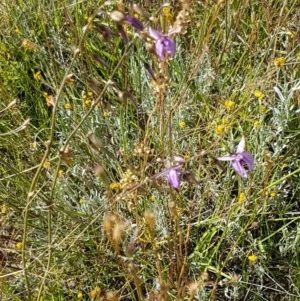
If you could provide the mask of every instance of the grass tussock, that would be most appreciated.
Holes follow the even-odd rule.
[[[139,4],[113,1],[3,1],[0,5],[0,152],[1,156],[0,171],[0,300],[150,300],[300,300],[300,216],[299,209],[300,153],[299,134],[300,122],[299,25],[300,7],[297,0],[243,1],[143,1]]]

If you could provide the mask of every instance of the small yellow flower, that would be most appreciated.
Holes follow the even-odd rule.
[[[182,129],[184,129],[186,127],[186,123],[184,121],[180,121],[179,123],[179,127]]]
[[[8,208],[6,204],[4,203],[1,207],[1,212],[2,214],[6,214],[8,212]]]
[[[58,177],[62,177],[64,173],[64,170],[60,169],[59,169],[58,173]]]
[[[90,297],[93,298],[97,297],[100,293],[101,291],[99,287],[95,287],[90,293]]]
[[[168,6],[164,7],[163,8],[163,13],[166,18],[169,22],[172,22],[173,21],[173,17],[171,13],[171,8]]]
[[[21,250],[23,245],[22,242],[17,242],[15,246],[17,248],[15,249]]]
[[[82,204],[86,201],[85,200],[81,198],[80,200],[79,198],[79,203]]]
[[[296,34],[295,31],[288,31],[287,34],[291,39],[295,38]]]
[[[109,112],[108,111],[104,111],[103,113],[103,117],[106,118],[109,116]]]
[[[45,169],[49,169],[50,165],[50,161],[48,160],[46,160],[43,165],[44,170]]]
[[[238,197],[238,201],[239,203],[243,203],[244,202],[246,198],[245,193],[241,192]]]
[[[74,82],[74,78],[73,80],[72,76],[68,76],[70,77],[67,77],[66,82],[68,85],[72,85]]]
[[[92,103],[92,101],[88,98],[84,100],[83,107],[86,108],[90,108]]]
[[[221,135],[224,131],[224,125],[218,125],[215,131],[217,135]]]
[[[109,186],[111,190],[120,190],[121,188],[121,187],[120,183],[116,182],[112,182]]]
[[[91,31],[92,30],[94,29],[93,20],[93,19],[94,18],[90,17],[87,19],[88,27]]]
[[[38,149],[38,145],[36,141],[32,142],[34,143],[30,143],[30,150],[35,151]]]
[[[48,95],[48,93],[46,92],[44,92],[43,95],[46,101],[47,106],[49,106],[49,107],[54,105],[54,96],[52,95]]]
[[[256,262],[258,258],[257,255],[253,254],[249,256],[248,255],[248,259],[250,263],[255,263]]]
[[[77,298],[80,299],[84,298],[83,297],[83,293],[82,292],[78,292],[77,294]]]
[[[228,125],[229,124],[229,120],[227,118],[223,118],[222,121],[223,126],[224,125]]]
[[[35,80],[40,81],[42,78],[41,71],[38,71],[35,73],[34,74],[33,76]]]
[[[188,160],[192,157],[188,154],[184,155],[184,160]]]
[[[71,110],[72,108],[72,104],[69,102],[68,102],[64,104],[64,108],[67,110]]]
[[[257,120],[253,122],[255,123],[253,124],[254,128],[258,128],[260,125],[260,121]]]
[[[276,197],[277,193],[276,191],[272,191],[271,190],[270,195],[272,198]]]
[[[282,68],[284,66],[285,62],[285,58],[283,57],[277,57],[279,58],[275,58],[274,61],[274,65],[277,67]]]
[[[150,83],[152,85],[150,86],[156,87],[157,85],[157,80],[156,82],[153,78]]]
[[[259,109],[261,113],[265,113],[267,109],[268,108],[264,105],[262,105],[262,107],[261,105]]]
[[[262,100],[265,96],[262,91],[258,90],[255,90],[253,94],[254,94],[254,95],[258,100]]]
[[[235,104],[236,103],[230,100],[226,100],[224,103],[224,105],[228,110],[232,110],[234,108]]]
[[[151,195],[149,199],[151,200],[149,201],[155,201],[155,196],[153,195]]]

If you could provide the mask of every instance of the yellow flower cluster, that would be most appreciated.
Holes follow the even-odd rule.
[[[241,192],[238,197],[238,201],[239,203],[243,203],[244,202],[246,198],[245,193]]]
[[[47,106],[49,106],[49,107],[54,105],[54,96],[52,95],[50,95],[46,92],[44,92],[43,95],[46,101]]]
[[[262,91],[258,90],[255,90],[253,94],[254,94],[254,95],[258,100],[262,100],[265,96]]]
[[[93,299],[97,297],[98,295],[99,297],[99,295],[101,291],[102,290],[98,287],[95,287],[90,293],[90,297]]]
[[[116,191],[121,189],[121,187],[120,183],[116,182],[112,182],[109,186],[109,187],[111,190],[115,190]]]
[[[73,107],[71,103],[70,102],[66,102],[64,105],[64,108],[67,110],[71,110]]]
[[[42,78],[41,71],[36,71],[38,72],[35,72],[33,76],[35,80],[40,81]]]
[[[255,263],[256,262],[258,258],[257,255],[253,254],[249,256],[248,255],[248,259],[250,263]]]
[[[224,106],[229,110],[230,110],[234,109],[235,103],[235,102],[230,100],[226,100],[224,103]]]
[[[179,127],[182,129],[184,129],[186,127],[186,123],[184,121],[180,121],[179,123]]]
[[[275,58],[274,61],[274,65],[277,67],[282,68],[284,66],[285,62],[285,58],[283,57],[277,57],[279,58]]]
[[[92,104],[93,94],[91,91],[86,92],[88,93],[83,92],[83,97],[82,95],[83,103],[83,107],[86,108],[90,108]]]
[[[217,135],[219,135],[223,134],[225,128],[224,125],[219,125],[217,126],[215,131]]]

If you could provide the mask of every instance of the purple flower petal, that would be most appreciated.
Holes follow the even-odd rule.
[[[161,61],[165,60],[165,54],[168,53],[171,57],[174,56],[176,50],[176,46],[174,40],[166,36],[158,40],[157,41],[155,45],[156,51],[156,52]]]
[[[128,44],[128,38],[125,31],[122,26],[122,25],[117,24],[117,28],[122,38],[124,43],[127,44]]]
[[[127,17],[126,15],[125,21],[130,24],[135,28],[140,31],[142,31],[144,28],[143,24],[136,18],[134,16],[130,15],[128,15]]]
[[[247,178],[247,173],[245,169],[242,165],[240,161],[239,160],[236,160],[232,161],[232,166],[234,169],[241,177],[246,178]]]
[[[168,175],[168,181],[171,186],[176,190],[179,190],[180,186],[180,180],[178,172],[174,169],[170,169]]]
[[[245,151],[241,153],[242,157],[241,161],[246,164],[249,170],[252,170],[254,166],[254,159],[251,153],[247,152],[246,153]]]
[[[239,153],[242,153],[244,151],[245,145],[245,139],[246,138],[242,137],[240,142],[239,143],[237,147],[237,151],[235,152]]]
[[[225,156],[216,158],[220,161],[232,161],[236,159],[236,155],[227,155]]]
[[[150,27],[149,30],[149,32],[150,36],[156,40],[157,40],[164,37],[164,35],[160,32]]]

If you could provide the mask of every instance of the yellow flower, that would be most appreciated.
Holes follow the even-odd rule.
[[[172,22],[173,21],[173,17],[171,13],[171,8],[167,6],[165,7],[163,7],[163,13],[166,18],[169,22]]]
[[[238,201],[239,203],[243,203],[244,202],[246,198],[245,193],[241,192],[238,197]]]
[[[48,169],[49,169],[50,165],[50,161],[48,160],[46,160],[43,165],[43,168]]]
[[[21,243],[23,242],[17,242],[15,246],[17,250],[18,248],[18,250],[22,249],[23,244]]]
[[[276,197],[277,193],[276,191],[272,191],[271,190],[270,195],[272,198]]]
[[[255,263],[256,262],[258,258],[257,255],[253,254],[249,256],[248,255],[248,259],[250,263]]]
[[[287,35],[289,35],[291,39],[295,38],[296,34],[294,31],[289,31],[288,30]]]
[[[179,123],[179,127],[182,129],[184,129],[186,127],[186,123],[184,121],[180,121]]]
[[[265,113],[267,109],[268,108],[264,105],[262,105],[262,107],[261,105],[259,109],[261,113]]]
[[[217,135],[221,135],[224,131],[224,126],[222,125],[218,125],[215,131]]]
[[[227,118],[223,118],[222,121],[223,126],[224,125],[228,125],[229,124],[229,120]]]
[[[72,108],[72,104],[69,102],[68,102],[64,104],[64,108],[67,110],[71,110]]]
[[[104,119],[105,118],[108,117],[109,113],[108,111],[104,111],[103,114]]]
[[[260,121],[257,120],[253,122],[255,123],[253,124],[254,128],[258,128],[260,125]]]
[[[40,81],[42,78],[41,71],[38,71],[35,73],[34,74],[33,76],[35,80]]]
[[[157,80],[156,82],[153,78],[150,83],[152,85],[150,86],[156,87],[157,85]]]
[[[91,100],[87,98],[87,99],[84,100],[83,107],[87,108],[91,107],[92,101]]]
[[[72,74],[71,76],[68,76],[66,80],[66,82],[68,85],[72,85],[74,83],[74,79],[72,78]]]
[[[82,204],[86,201],[85,200],[81,198],[79,201],[80,204]]]
[[[93,298],[94,298],[99,295],[101,291],[99,287],[95,287],[90,293],[90,297]]]
[[[226,100],[224,103],[224,105],[228,110],[232,110],[234,108],[235,104],[236,103],[230,100]]]
[[[277,67],[282,68],[284,66],[285,62],[285,58],[283,57],[277,57],[279,58],[275,58],[274,61],[274,65]]]
[[[46,101],[47,106],[49,106],[49,107],[54,105],[54,96],[52,95],[48,95],[48,93],[46,92],[44,92],[43,95]]]
[[[93,20],[93,19],[94,18],[90,17],[87,19],[88,27],[91,31],[92,30],[94,29]]]
[[[84,298],[83,297],[83,293],[82,292],[78,292],[77,294],[77,298],[80,299]]]
[[[58,172],[58,177],[62,177],[64,173],[64,172],[61,168]]]
[[[121,188],[121,187],[120,183],[116,182],[112,182],[109,186],[111,190],[120,190]]]
[[[254,91],[254,95],[258,100],[262,100],[265,96],[262,91],[258,90],[256,90]]]
[[[184,155],[184,160],[189,160],[191,156],[189,154],[185,154],[187,155]]]
[[[1,207],[1,212],[2,214],[6,214],[8,212],[8,208],[6,204],[4,203]]]
[[[149,201],[155,201],[155,196],[153,195],[151,195],[149,199],[151,200]]]

